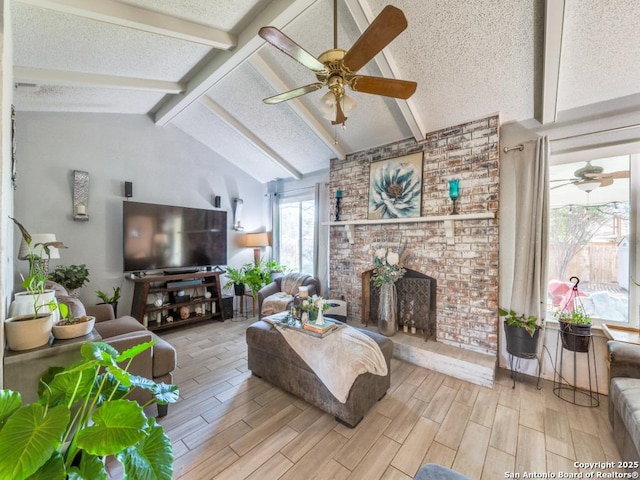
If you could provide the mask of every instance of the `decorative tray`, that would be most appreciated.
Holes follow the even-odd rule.
[[[640,344],[640,329],[629,327],[620,326],[614,325],[602,324],[603,331],[608,338],[614,340],[623,342],[636,344]]]
[[[262,318],[262,320],[271,324],[285,328],[289,328],[318,338],[322,338],[327,336],[344,326],[341,322],[326,318],[324,320],[324,324],[332,324],[332,326],[326,329],[323,333],[303,328],[301,322],[292,318],[287,311]]]

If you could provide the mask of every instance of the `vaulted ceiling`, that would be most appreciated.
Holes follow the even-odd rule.
[[[278,105],[265,105],[261,99],[316,81],[313,73],[257,36],[260,26],[274,25],[315,57],[333,46],[333,0],[308,0],[12,0],[15,101],[17,111],[38,111],[148,114],[158,126],[172,124],[262,182],[283,178],[297,178],[328,167],[330,158],[409,137],[424,138],[425,133],[500,112],[502,122],[518,121],[535,131],[574,137],[606,125],[616,129],[640,124],[640,3],[636,0],[338,0],[338,46],[347,50],[388,3],[403,10],[409,27],[358,73],[417,81],[417,92],[407,101],[348,91],[358,105],[342,129],[321,117],[320,100],[326,88]],[[625,134],[638,138],[637,130]]]

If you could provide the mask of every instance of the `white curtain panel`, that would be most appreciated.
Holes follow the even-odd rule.
[[[315,183],[315,211],[314,260],[314,268],[315,276],[319,279],[321,287],[320,295],[328,299],[329,291],[329,227],[326,223],[330,221],[330,204],[329,185],[326,183]]]
[[[549,201],[549,158],[550,152],[548,136],[537,139],[535,151],[526,148],[522,153],[530,152],[529,156],[523,155],[515,164],[515,246],[512,290],[509,308],[517,312],[535,316],[540,319],[545,318],[547,287]]]

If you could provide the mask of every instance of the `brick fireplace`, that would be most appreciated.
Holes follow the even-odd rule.
[[[426,339],[435,338],[437,317],[436,303],[437,291],[435,279],[414,270],[407,269],[406,274],[396,282],[398,316],[397,320],[400,330],[418,333]],[[370,319],[368,323],[375,324],[378,317],[379,290],[371,285],[370,281],[373,270],[368,270],[362,274],[362,310],[365,323]]]
[[[492,213],[491,218],[459,220],[452,224],[441,219],[422,222],[384,224],[365,222],[353,226],[353,238],[341,226],[332,226],[330,236],[330,298],[345,298],[348,302],[349,322],[362,324],[370,313],[363,308],[363,295],[369,295],[369,286],[363,274],[372,269],[372,247],[378,244],[405,245],[407,256],[404,266],[435,279],[436,340],[449,345],[479,352],[497,355],[498,308],[498,220],[497,216],[499,196],[499,119],[497,115],[427,134],[426,139],[419,143],[410,139],[348,155],[345,160],[332,159],[331,163],[330,182],[331,191],[342,190],[342,221],[367,219],[370,164],[374,162],[417,152],[424,151],[421,217],[445,217],[452,210],[448,193],[448,179],[461,179],[458,210],[461,214]]]

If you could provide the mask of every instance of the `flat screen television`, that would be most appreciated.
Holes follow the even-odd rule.
[[[123,247],[124,271],[128,272],[148,270],[186,271],[208,266],[227,265],[227,211],[212,210],[123,201]]]

